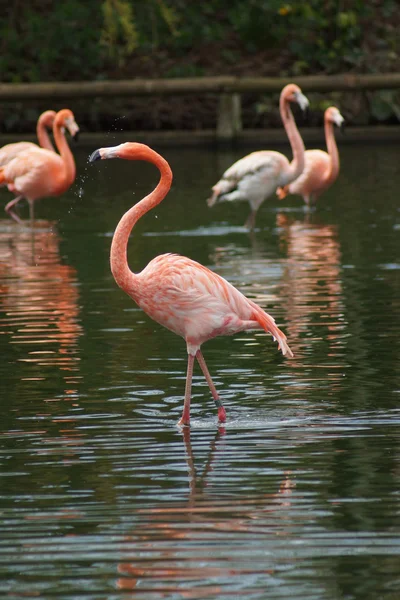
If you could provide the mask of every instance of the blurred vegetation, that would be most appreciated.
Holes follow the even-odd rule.
[[[8,0],[0,25],[0,69],[3,82],[65,81],[141,77],[177,77],[229,74],[252,76],[294,76],[321,73],[355,72],[360,73],[400,71],[400,14],[398,0],[246,0],[206,0],[198,4],[181,0],[64,0]],[[378,121],[400,120],[400,99],[398,93],[387,92],[365,96],[372,118]],[[252,114],[252,122],[257,123],[269,112],[269,101],[258,99]]]
[[[320,72],[332,73],[344,70],[371,72],[383,69],[387,71],[398,68],[400,47],[398,28],[400,24],[397,0],[246,0],[209,0],[198,4],[183,0],[84,0],[29,0],[9,0],[0,24],[1,53],[0,64],[3,81],[35,81],[101,78],[143,72],[153,55],[158,57],[160,64],[156,75],[174,76],[173,68],[164,69],[166,61],[179,65],[181,75],[204,74],[214,67],[221,73],[240,68],[241,58],[247,62],[261,53],[266,62],[257,69],[262,74],[282,69],[289,74]]]

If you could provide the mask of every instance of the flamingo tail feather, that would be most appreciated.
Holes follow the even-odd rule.
[[[255,304],[258,310],[255,310],[254,315],[255,320],[259,323],[262,328],[273,336],[274,340],[278,342],[279,349],[280,349],[283,355],[287,355],[287,357],[293,358],[293,353],[288,345],[286,336],[277,326],[274,319]]]

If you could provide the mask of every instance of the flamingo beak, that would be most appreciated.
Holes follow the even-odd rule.
[[[100,148],[92,153],[89,158],[89,162],[93,162],[97,160],[104,159],[102,160],[109,159],[121,158],[120,151],[126,146],[130,146],[133,144],[127,143],[123,144],[116,146],[112,147]],[[139,143],[138,146],[142,146]]]
[[[101,160],[102,156],[101,157],[100,149],[96,149],[89,157],[89,163],[92,163],[98,160]]]
[[[79,127],[76,122],[73,118],[67,118],[65,121],[65,125],[74,141],[78,141]]]
[[[295,92],[295,99],[298,104],[303,112],[306,112],[309,107],[309,101],[307,97],[301,92],[297,91],[299,92]]]
[[[336,126],[340,129],[342,133],[344,133],[344,129],[345,121],[343,117],[340,113],[338,113],[334,115],[334,122]]]

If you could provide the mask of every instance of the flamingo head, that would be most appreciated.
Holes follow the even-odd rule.
[[[158,185],[154,191],[156,194],[158,189],[158,201],[159,203],[169,190],[171,186],[173,175],[170,167],[167,161],[159,154],[146,145],[134,142],[127,142],[116,146],[97,149],[90,155],[88,161],[92,163],[98,160],[102,160],[116,158],[130,160],[139,160],[148,162],[153,164],[159,169],[161,177]]]
[[[340,112],[336,107],[332,106],[332,107],[327,108],[325,112],[325,120],[326,120],[333,123],[341,129],[343,128],[345,120],[344,119]]]
[[[63,129],[67,128],[71,136],[77,142],[79,131],[79,127],[76,122],[73,112],[69,109],[61,109],[57,114],[55,120],[55,125]]]
[[[151,157],[158,156],[153,150],[144,144],[133,142],[126,142],[117,146],[101,148],[92,153],[89,158],[89,162],[94,162],[98,160],[102,160],[116,158],[135,160],[142,160],[152,162]]]
[[[295,84],[291,83],[291,84],[286,85],[283,89],[281,93],[281,97],[284,101],[289,102],[293,102],[298,104],[303,112],[306,111],[309,106],[309,102],[306,96],[302,92],[299,86]]]

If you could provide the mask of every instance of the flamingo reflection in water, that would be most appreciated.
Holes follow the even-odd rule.
[[[276,316],[287,330],[294,356],[290,363],[284,365],[285,374],[280,379],[280,385],[284,385],[285,395],[298,400],[299,388],[303,391],[311,380],[309,366],[319,364],[319,368],[327,369],[327,377],[319,380],[320,386],[327,380],[332,390],[343,385],[343,370],[337,367],[345,366],[344,353],[347,338],[343,335],[346,328],[345,306],[342,285],[341,249],[336,225],[324,222],[323,217],[315,213],[308,213],[298,219],[287,213],[277,213],[275,233],[278,237],[281,250],[278,259],[275,234],[264,238],[256,234],[250,236],[245,244],[227,243],[216,246],[210,258],[222,275],[230,280],[245,294],[267,309],[269,305],[277,306]],[[329,369],[334,360],[337,366]],[[297,402],[296,413],[301,410]],[[308,396],[307,401],[309,407],[310,400]]]
[[[222,578],[231,582],[240,580],[247,575],[253,576],[255,568],[253,562],[230,557],[225,550],[223,535],[242,534],[254,535],[264,531],[279,536],[285,536],[286,527],[290,527],[291,496],[296,485],[295,480],[290,471],[285,471],[276,491],[249,498],[228,497],[225,493],[219,497],[213,487],[213,472],[224,457],[226,431],[224,426],[220,426],[211,440],[208,455],[200,474],[196,468],[190,429],[184,427],[181,432],[185,449],[189,491],[186,501],[164,504],[160,507],[138,510],[138,516],[142,515],[146,522],[136,527],[133,534],[124,538],[130,549],[134,543],[136,558],[118,564],[119,577],[115,583],[119,590],[133,590],[137,593],[149,593],[150,597],[167,598],[176,593],[183,598],[205,598],[228,592],[225,584],[212,584],[211,579]],[[266,568],[264,560],[260,573],[271,575],[275,570]],[[210,556],[215,566],[205,565]],[[204,533],[216,532],[210,537]],[[188,549],[187,559],[183,557]],[[199,556],[193,555],[197,549]],[[198,583],[208,580],[204,585]],[[218,545],[218,533],[221,537]]]
[[[0,221],[0,285],[3,328],[8,330],[11,344],[15,344],[19,347],[20,355],[18,362],[38,367],[30,372],[24,369],[24,379],[41,380],[46,378],[46,367],[55,367],[62,372],[65,384],[65,395],[74,394],[79,378],[78,340],[82,332],[79,317],[78,291],[76,270],[70,265],[62,264],[59,252],[59,237],[53,224],[47,221],[37,221],[32,229],[16,229],[10,225],[10,221]]]
[[[341,252],[336,225],[319,223],[317,215],[307,214],[303,220],[290,219],[284,214],[278,214],[277,223],[280,229],[280,239],[287,252],[287,260],[282,279],[282,295],[287,321],[287,328],[294,341],[295,355],[294,367],[301,366],[303,371],[306,352],[310,355],[316,345],[324,344],[329,346],[323,353],[329,357],[336,357],[339,365],[341,361],[340,356],[343,350],[343,340],[342,331],[345,327],[343,293],[341,279]],[[309,336],[311,329],[314,329],[313,335],[304,340],[304,336]],[[315,332],[317,326],[321,334]],[[341,372],[336,375],[341,378]]]

